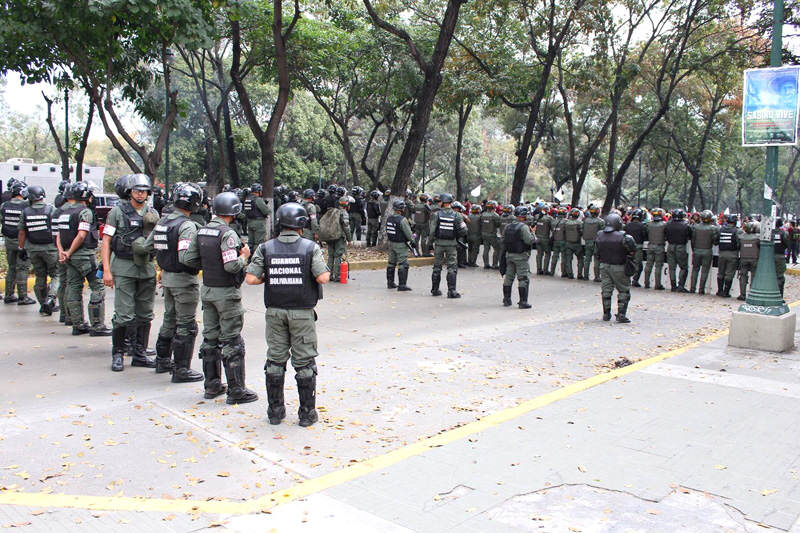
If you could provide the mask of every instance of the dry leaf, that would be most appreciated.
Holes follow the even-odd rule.
[[[777,492],[777,489],[765,489],[761,491],[761,495],[763,496],[767,496],[773,494]]]
[[[218,472],[216,475],[219,477],[226,478],[230,476],[230,473],[226,471],[222,471],[224,472]]]

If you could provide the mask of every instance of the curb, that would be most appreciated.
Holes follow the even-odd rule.
[[[32,291],[35,283],[35,277],[30,276],[27,281],[28,291]],[[6,281],[4,276],[0,281],[0,291],[5,291],[6,285]]]
[[[349,263],[349,268],[351,271],[358,270],[381,270],[386,268],[388,264],[388,260],[372,260],[368,261],[361,261]],[[434,257],[408,257],[409,266],[413,267],[428,266],[433,265]]]
[[[785,272],[785,274],[791,275],[794,276],[800,276],[800,269],[798,268],[787,268]]]

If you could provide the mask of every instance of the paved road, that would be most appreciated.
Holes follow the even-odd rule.
[[[458,277],[462,300],[433,299],[428,293],[429,268],[411,271],[412,294],[385,290],[383,272],[353,272],[349,285],[329,285],[319,308],[319,400],[322,421],[308,430],[297,427],[294,381],[287,379],[288,418],[284,424],[272,427],[265,420],[263,307],[259,289],[245,288],[248,383],[262,394],[260,402],[236,407],[202,399],[200,383],[175,385],[150,370],[129,368],[119,375],[110,373],[109,340],[70,336],[67,329],[27,308],[0,306],[2,408],[0,422],[0,486],[6,490],[195,501],[224,499],[238,515],[172,512],[168,506],[147,512],[47,508],[45,498],[29,507],[0,505],[0,525],[22,524],[35,529],[54,524],[98,528],[195,530],[221,520],[227,529],[251,530],[275,525],[342,528],[442,530],[592,530],[592,523],[618,528],[677,530],[671,524],[741,529],[752,520],[787,530],[800,510],[792,443],[796,440],[797,354],[781,356],[726,350],[724,339],[532,411],[523,403],[608,370],[618,359],[640,360],[723,330],[735,300],[634,290],[629,326],[599,321],[599,284],[535,277],[532,292],[533,311],[501,307],[497,272],[467,270]],[[269,515],[252,514],[234,506],[319,478],[323,481],[307,483],[309,498],[274,507]],[[335,478],[349,465],[399,450],[402,459],[380,460],[364,476]],[[457,439],[458,428],[497,411],[510,413],[506,420]],[[422,453],[407,452],[420,438],[448,434],[442,445]],[[800,284],[792,277],[787,284],[787,300],[800,299]]]

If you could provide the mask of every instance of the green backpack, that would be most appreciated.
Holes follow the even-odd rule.
[[[343,235],[340,222],[340,211],[336,208],[329,208],[319,220],[319,229],[318,236],[321,241],[333,241],[342,237]]]

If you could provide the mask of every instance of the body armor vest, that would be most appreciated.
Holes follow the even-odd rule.
[[[759,244],[759,236],[754,234],[746,234],[739,238],[740,250],[740,259],[756,260],[758,259],[760,247]]]
[[[18,228],[21,215],[25,206],[22,202],[16,202],[10,200],[2,204],[2,211],[0,211],[0,216],[2,216],[2,233],[5,238],[18,239]]]
[[[506,251],[513,253],[523,253],[530,250],[529,245],[525,244],[522,238],[522,233],[524,224],[520,221],[509,223],[505,230],[503,241]]]
[[[583,239],[587,241],[595,240],[600,229],[603,224],[603,220],[596,218],[590,218],[584,220],[583,235]]]
[[[252,195],[247,197],[244,203],[243,209],[247,218],[250,219],[264,219],[265,215],[261,211],[255,207],[255,199]]]
[[[456,239],[456,233],[454,225],[455,223],[455,216],[441,212],[438,213],[435,235],[436,238],[444,240],[452,240]]]
[[[133,259],[132,243],[137,238],[143,236],[142,217],[133,207],[129,202],[121,202],[118,206],[122,212],[125,223],[125,233],[122,233],[120,227],[112,238],[111,248],[117,257],[125,259]]]
[[[305,226],[306,229],[312,229],[312,223],[311,216],[313,211],[314,213],[317,207],[313,202],[308,201],[304,201],[302,204],[306,212],[307,216],[307,220]],[[315,207],[309,207],[313,205]]]
[[[356,214],[363,217],[364,207],[363,200],[360,198],[355,198],[353,203],[349,206],[349,214]]]
[[[26,237],[31,243],[43,245],[55,243],[53,236],[52,223],[53,206],[47,205],[34,207],[28,207],[24,209],[26,228]]]
[[[401,225],[403,217],[396,214],[391,216],[387,220],[386,227],[387,237],[389,241],[402,243],[406,241],[405,235],[402,233]]]
[[[200,270],[181,264],[178,258],[178,244],[180,229],[183,223],[189,220],[185,215],[169,220],[165,217],[161,219],[154,229],[154,247],[156,251],[156,260],[163,271],[174,273],[185,273],[196,275]]]
[[[541,239],[548,240],[550,236],[552,225],[552,218],[543,216],[537,221],[536,226],[536,236]]]
[[[774,245],[774,255],[784,255],[787,249],[783,241],[784,230],[780,229],[775,229],[772,233],[772,238]]]
[[[273,307],[291,309],[310,309],[315,307],[320,297],[320,286],[316,281],[311,271],[315,243],[307,239],[298,239],[293,243],[285,243],[276,238],[261,244],[265,270],[264,303],[267,308]]]
[[[468,218],[467,226],[468,224],[468,233],[471,235],[480,235],[480,216],[472,216]]]
[[[565,241],[565,224],[562,218],[557,220],[553,229],[553,241]]]
[[[735,226],[725,226],[720,229],[719,242],[719,248],[720,252],[725,251],[735,251],[740,247],[738,246],[737,229]]]
[[[693,247],[695,249],[710,249],[713,245],[713,226],[702,224],[695,227],[692,237]]]
[[[665,245],[665,234],[666,224],[662,221],[654,222],[648,225],[648,239],[647,239],[650,244],[661,245]]]
[[[203,273],[203,284],[209,287],[237,287],[241,285],[242,279],[241,274],[232,274],[225,271],[222,259],[221,247],[224,236],[231,228],[224,224],[213,226],[205,226],[197,231],[197,240]]]
[[[595,241],[600,262],[613,265],[624,265],[627,257],[626,251],[623,244],[625,235],[622,231],[616,231],[612,232],[604,232],[598,235]]]
[[[625,225],[625,232],[632,237],[637,244],[643,244],[646,239],[646,228],[644,224],[640,221],[634,220]]]
[[[570,243],[580,243],[579,222],[575,221],[568,221],[564,223],[565,229],[565,233],[566,241]]]
[[[426,204],[421,203],[415,205],[413,219],[415,224],[423,225],[429,223],[429,213]]]
[[[74,207],[70,207],[62,210],[58,222],[58,226],[62,248],[67,251],[71,246],[78,234],[80,221],[79,222],[80,213],[89,207],[75,203]],[[80,248],[83,249],[96,249],[98,241],[97,226],[95,220],[92,224]]]
[[[665,231],[665,235],[668,242],[673,245],[682,245],[688,242],[690,234],[690,229],[687,223],[683,221],[672,221],[666,225]]]
[[[378,202],[374,201],[368,201],[367,204],[367,214],[368,218],[375,219],[379,218],[381,214],[380,206]]]
[[[480,219],[481,225],[481,232],[484,234],[495,234],[495,226],[494,217],[489,214],[490,213],[486,213],[481,215]]]

